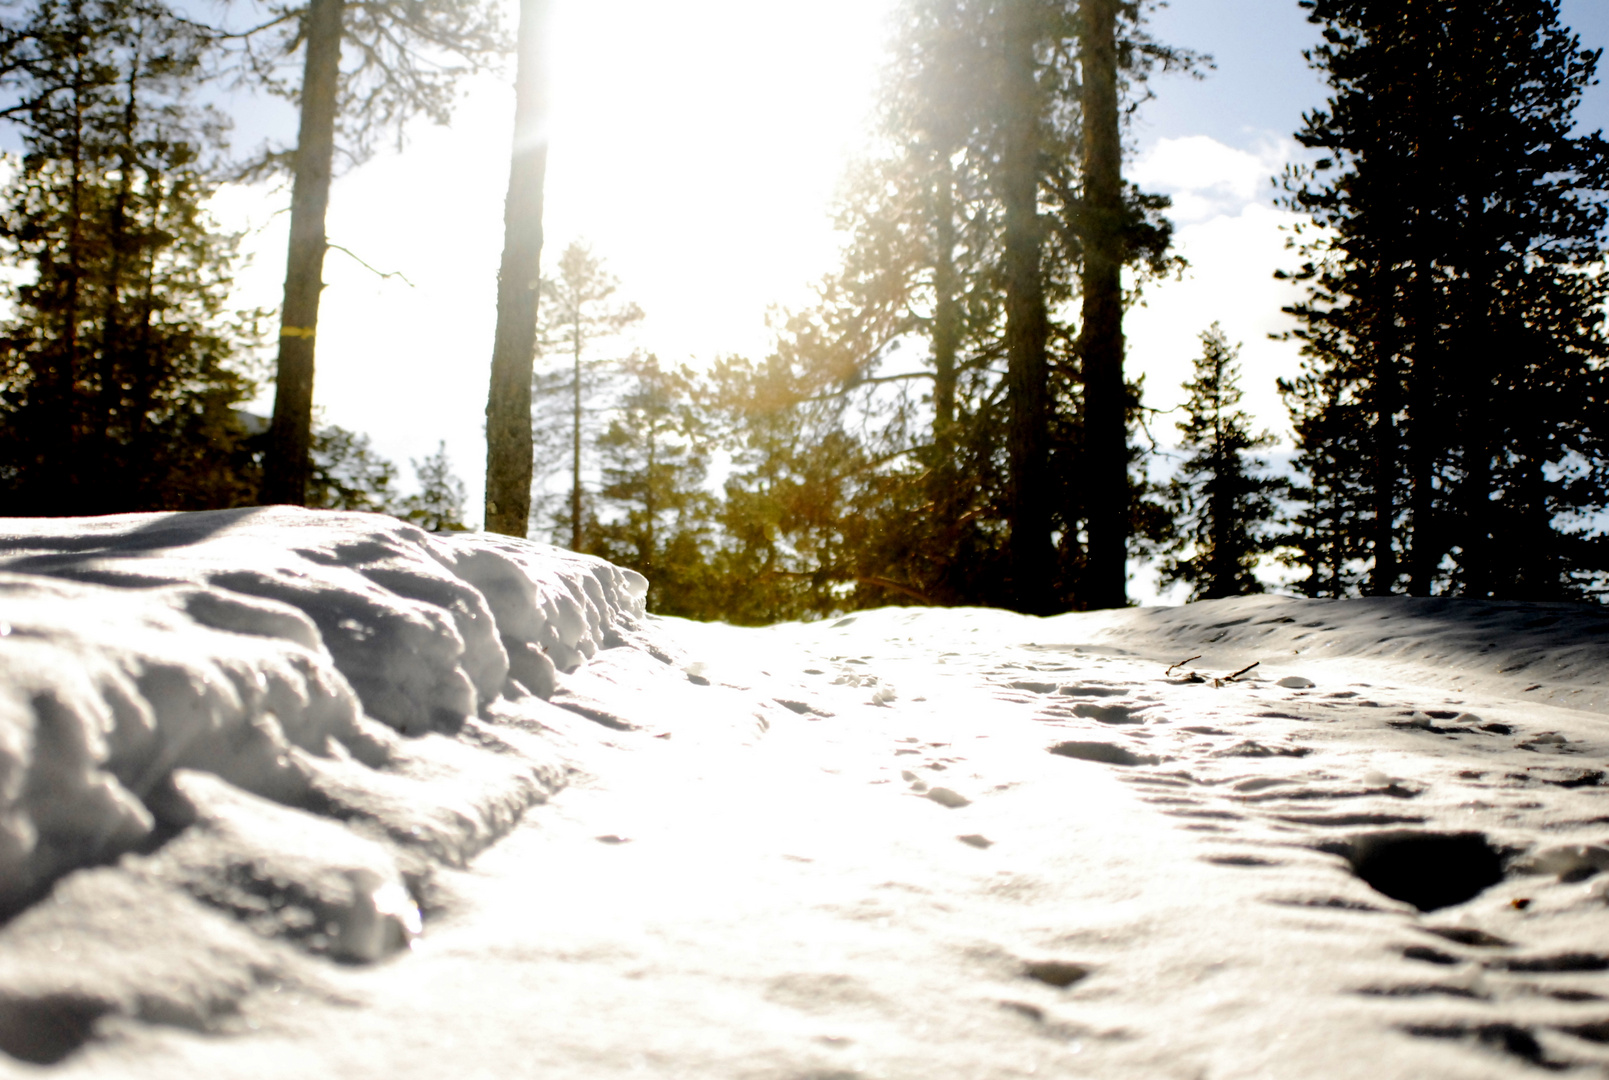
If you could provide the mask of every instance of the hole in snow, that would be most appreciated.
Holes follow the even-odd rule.
[[[1450,941],[1467,946],[1485,948],[1507,948],[1513,943],[1478,928],[1466,927],[1424,927],[1426,931]]]
[[[1577,952],[1533,957],[1518,957],[1504,958],[1488,962],[1488,967],[1515,972],[1541,973],[1598,972],[1609,970],[1609,956],[1592,953]]]
[[[1432,911],[1467,901],[1503,879],[1502,856],[1482,834],[1470,832],[1445,834],[1413,831],[1393,831],[1356,836],[1345,853],[1355,874],[1380,893],[1408,903],[1422,911]]]
[[[110,1009],[107,1003],[71,994],[58,994],[32,998],[0,999],[0,1049],[12,1057],[33,1064],[46,1065],[60,1062],[86,1042],[92,1034],[95,1022]]]
[[[1440,1025],[1412,1025],[1403,1027],[1409,1034],[1431,1038],[1469,1040],[1487,1049],[1513,1055],[1533,1065],[1556,1071],[1566,1067],[1563,1063],[1550,1060],[1544,1048],[1530,1029],[1509,1023],[1459,1024]]]
[[[1039,960],[1027,962],[1024,967],[1024,974],[1028,977],[1058,988],[1067,988],[1087,977],[1091,972],[1090,968],[1084,965],[1060,960]]]
[[[1048,748],[1050,753],[1079,760],[1125,766],[1157,764],[1160,759],[1154,756],[1137,754],[1121,746],[1100,742],[1069,741]]]
[[[1587,1041],[1602,1044],[1609,1044],[1609,1022],[1595,1022],[1584,1024],[1566,1026],[1559,1029]]]

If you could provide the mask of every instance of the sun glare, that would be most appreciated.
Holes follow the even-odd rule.
[[[550,259],[572,239],[586,238],[648,315],[630,343],[673,362],[766,351],[768,306],[808,301],[811,283],[831,268],[838,242],[829,218],[831,198],[848,159],[860,146],[881,52],[887,0],[828,0],[805,7],[707,0],[671,5],[634,0],[603,4],[557,0],[553,16],[552,132],[545,203],[545,255]],[[372,434],[377,449],[402,464],[446,439],[456,470],[476,492],[483,467],[482,416],[490,351],[512,112],[507,82],[486,78],[469,85],[448,129],[415,126],[405,147],[349,171],[335,183],[328,219],[333,250],[326,260],[315,397],[329,421]],[[241,301],[275,307],[283,282],[287,192],[250,191],[220,199],[219,212],[233,227],[246,228],[254,263],[242,276]]]

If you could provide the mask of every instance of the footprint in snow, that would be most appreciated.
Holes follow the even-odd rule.
[[[1079,703],[1072,708],[1075,716],[1096,720],[1101,723],[1113,725],[1138,724],[1145,722],[1136,715],[1146,706],[1135,707],[1121,704],[1102,705],[1093,703]]]

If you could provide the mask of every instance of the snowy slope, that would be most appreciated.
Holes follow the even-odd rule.
[[[823,624],[744,630],[642,616],[642,579],[596,561],[499,537],[433,537],[385,518],[269,510],[0,525],[0,889],[13,915],[0,932],[0,1076],[701,1077],[1486,1077],[1609,1072],[1609,750],[1606,621],[1593,609],[1398,599],[1320,602],[1268,597],[1040,620],[993,611],[886,609]]]

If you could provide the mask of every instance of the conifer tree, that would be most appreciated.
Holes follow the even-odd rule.
[[[583,475],[584,426],[588,399],[599,365],[608,358],[594,356],[598,344],[618,335],[644,316],[637,304],[612,300],[620,282],[604,268],[603,262],[584,241],[571,242],[557,260],[554,273],[541,279],[541,294],[546,303],[540,310],[537,336],[542,356],[556,359],[568,372],[568,380],[554,385],[552,378],[541,380],[568,398],[566,409],[570,431],[571,489],[567,521],[571,550],[584,551],[586,512]]]
[[[893,61],[882,91],[881,150],[852,183],[840,220],[850,238],[842,270],[824,282],[821,304],[787,321],[777,351],[789,370],[767,369],[806,400],[833,393],[853,398],[837,430],[853,431],[874,471],[860,482],[870,510],[894,514],[873,531],[856,579],[883,578],[939,603],[995,603],[1043,611],[1087,604],[1083,542],[1088,504],[1077,314],[1080,267],[1099,222],[1107,253],[1146,276],[1171,268],[1166,202],[1118,181],[1118,209],[1095,214],[1084,189],[1079,4],[1074,0],[908,0],[898,8]],[[1145,3],[1124,3],[1116,10],[1118,101],[1132,106],[1157,66],[1192,66],[1198,58],[1151,42],[1144,32]],[[1126,464],[1126,391],[1114,402],[1125,447],[1116,466],[1120,476]]]
[[[314,433],[310,475],[307,487],[306,505],[313,508],[389,514],[397,514],[401,509],[399,495],[396,489],[397,471],[395,464],[375,450],[369,435],[331,424],[319,424]]]
[[[24,151],[0,199],[0,260],[23,272],[9,291],[14,308],[0,327],[0,482],[10,514],[57,514],[221,507],[252,501],[254,480],[238,405],[253,392],[248,370],[256,313],[234,313],[227,307],[236,237],[220,232],[201,207],[214,189],[206,156],[217,151],[218,119],[190,101],[207,46],[206,36],[162,6],[111,0],[41,0],[5,28],[7,117],[20,131]]]
[[[1602,306],[1609,284],[1601,268],[1609,151],[1600,134],[1574,135],[1572,114],[1600,59],[1560,24],[1557,0],[1304,0],[1311,21],[1324,29],[1325,41],[1307,54],[1332,88],[1327,107],[1308,113],[1298,139],[1324,156],[1287,174],[1288,204],[1320,227],[1300,234],[1307,299],[1293,308],[1306,357],[1303,376],[1285,384],[1310,499],[1299,559],[1316,578],[1313,590],[1345,587],[1346,563],[1366,568],[1365,590],[1541,599],[1572,595],[1603,561],[1578,525],[1606,502]]]
[[[1255,453],[1276,443],[1271,433],[1252,434],[1249,417],[1239,406],[1242,399],[1237,361],[1238,347],[1231,346],[1217,323],[1200,335],[1203,351],[1195,361],[1193,378],[1183,385],[1188,392],[1184,417],[1177,425],[1185,458],[1167,487],[1165,505],[1174,524],[1174,538],[1158,578],[1163,588],[1182,581],[1191,587],[1190,600],[1208,599],[1262,592],[1264,587],[1255,574],[1258,558],[1273,547],[1279,481],[1266,476],[1267,462]]]
[[[613,513],[600,512],[590,538],[589,551],[641,572],[649,581],[648,608],[655,613],[686,616],[710,615],[708,559],[713,548],[716,498],[705,487],[710,445],[707,423],[693,400],[693,375],[687,370],[665,370],[653,356],[625,363],[626,386],[609,424],[596,441],[602,464],[597,502]]]
[[[402,499],[399,516],[432,532],[448,532],[465,531],[467,527],[463,520],[466,498],[465,486],[453,471],[444,441],[439,441],[437,450],[421,460],[410,460],[420,490]]]

